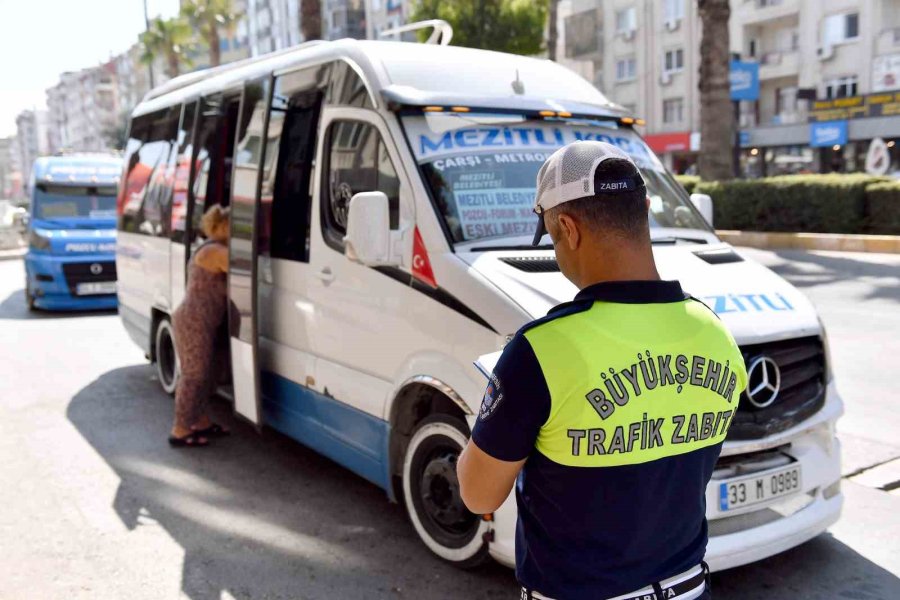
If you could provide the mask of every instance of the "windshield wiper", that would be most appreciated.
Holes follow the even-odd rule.
[[[530,245],[519,245],[497,246],[482,246],[469,248],[465,251],[477,252],[492,251],[511,251],[509,250],[519,251],[553,250],[553,245],[546,245],[534,246]]]
[[[707,240],[701,238],[697,238],[682,236],[659,236],[661,237],[651,238],[651,244],[676,244],[680,241],[690,242],[700,244],[708,244]]]

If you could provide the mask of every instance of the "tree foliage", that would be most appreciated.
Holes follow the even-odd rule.
[[[203,41],[208,48],[209,54],[210,66],[214,67],[221,64],[221,54],[220,45],[221,33],[230,30],[238,18],[234,0],[185,0],[181,7],[181,14],[194,29],[196,33]]]
[[[157,17],[151,21],[149,30],[141,34],[140,38],[144,48],[144,52],[141,58],[142,62],[151,65],[158,56],[162,56],[166,64],[166,71],[169,77],[176,77],[180,72],[181,64],[190,64],[186,54],[192,39],[192,32],[189,24],[183,19],[179,17],[168,19]]]
[[[437,18],[445,20],[453,27],[453,45],[500,51],[524,55],[539,54],[544,48],[544,30],[548,13],[548,0],[419,0],[412,11],[411,22]],[[429,31],[422,31],[419,38],[424,41],[428,37]]]

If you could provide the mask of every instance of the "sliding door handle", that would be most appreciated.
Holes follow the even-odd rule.
[[[335,275],[329,267],[325,267],[320,271],[314,275],[326,284],[333,282],[335,279]]]

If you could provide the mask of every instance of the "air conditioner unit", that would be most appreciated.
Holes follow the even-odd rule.
[[[661,85],[669,85],[672,81],[672,73],[664,71],[660,75],[659,81]]]
[[[624,39],[629,41],[634,39],[636,32],[634,29],[630,29],[623,32],[622,36]]]
[[[680,19],[670,19],[665,22],[665,27],[667,31],[676,31],[680,24]]]
[[[834,45],[826,45],[818,48],[817,53],[818,58],[822,61],[826,61],[830,59],[834,56]]]

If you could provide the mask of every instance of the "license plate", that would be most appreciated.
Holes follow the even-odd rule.
[[[116,293],[116,281],[110,282],[90,282],[77,284],[76,289],[76,295],[95,295],[112,294]]]
[[[783,496],[789,495],[801,489],[801,470],[799,465],[795,465],[763,475],[752,476],[725,481],[720,484],[719,498],[720,502],[719,507],[721,511],[727,511],[766,501]]]

